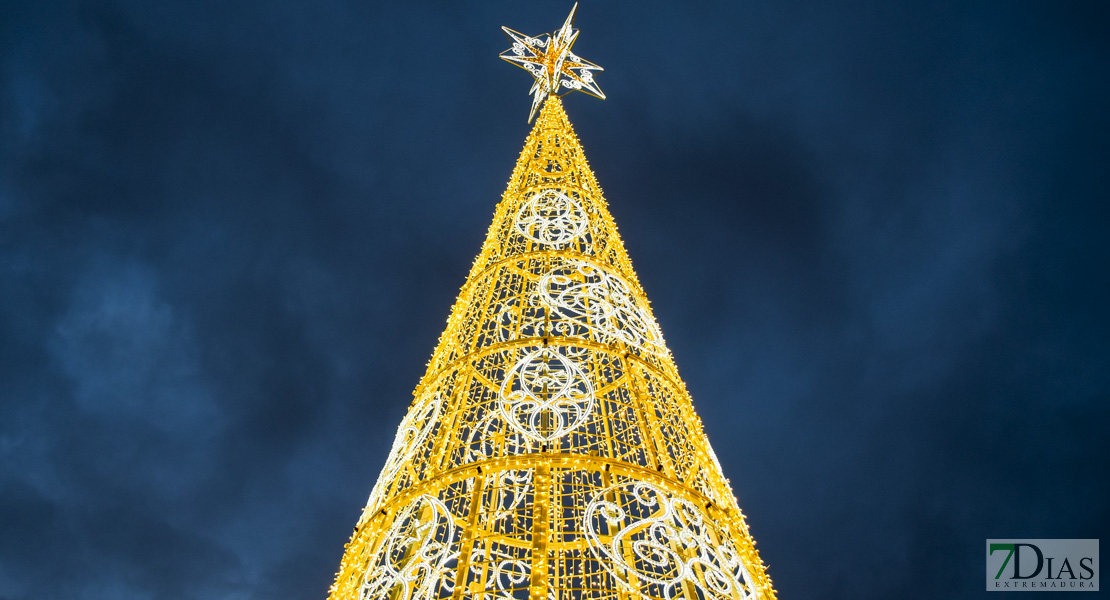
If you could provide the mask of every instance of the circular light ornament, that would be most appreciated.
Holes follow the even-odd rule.
[[[583,208],[577,201],[561,191],[553,189],[546,189],[535,193],[519,210],[515,219],[515,227],[524,236],[540,244],[556,247],[560,247],[581,236],[586,230],[588,222]]]
[[[528,353],[507,372],[499,394],[501,415],[510,426],[533,441],[544,442],[556,439],[585,423],[593,409],[595,398],[594,390],[586,375],[574,361],[552,348],[544,347]]]

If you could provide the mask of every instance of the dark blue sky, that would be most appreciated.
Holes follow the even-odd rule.
[[[421,3],[229,1],[15,2],[0,3],[0,600],[323,598],[350,534],[527,134],[529,76],[496,58],[508,44],[498,26],[536,34],[558,28],[572,3],[498,1]],[[1110,380],[1109,14],[1105,2],[586,2],[579,8],[577,53],[607,68],[598,80],[608,101],[573,94],[565,102],[674,355],[783,599],[977,597],[982,591],[986,537],[1107,538]]]

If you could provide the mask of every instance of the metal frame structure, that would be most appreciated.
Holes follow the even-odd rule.
[[[776,596],[743,517],[672,360],[595,179],[557,95],[545,93],[539,117],[523,149],[485,241],[465,283],[344,556],[329,598],[336,600],[496,599],[505,600],[772,599]],[[556,52],[570,50],[548,41],[543,47]],[[577,37],[575,32],[554,35],[549,40]],[[560,64],[540,57],[537,64]]]

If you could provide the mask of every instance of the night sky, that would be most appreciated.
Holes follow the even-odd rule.
[[[149,1],[75,2],[17,0],[0,3],[0,599],[322,599],[465,276],[528,133],[529,75],[496,58],[509,44],[499,26],[537,35],[560,27],[572,2]],[[586,1],[579,7],[577,54],[607,68],[597,79],[608,100],[573,94],[564,101],[682,374],[782,599],[982,597],[986,538],[1109,538],[1110,414],[1110,16],[1106,2],[648,2]]]

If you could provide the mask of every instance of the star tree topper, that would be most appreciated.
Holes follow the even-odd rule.
[[[537,110],[548,95],[556,95],[560,87],[581,91],[604,100],[605,95],[593,80],[593,71],[601,72],[603,68],[574,54],[571,49],[579,33],[572,25],[577,7],[576,2],[563,26],[553,34],[542,34],[536,37],[527,36],[504,26],[503,30],[513,42],[512,47],[500,54],[501,58],[526,70],[534,77],[535,81],[530,91],[533,96],[533,103],[528,121],[532,120]]]

